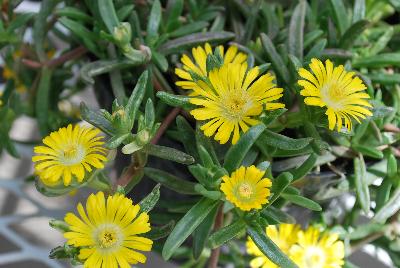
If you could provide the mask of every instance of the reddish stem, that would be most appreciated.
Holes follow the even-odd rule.
[[[177,116],[180,112],[181,110],[182,109],[177,107],[173,109],[164,120],[159,128],[157,132],[153,138],[151,142],[153,144],[157,144],[159,140],[164,133],[172,122]]]
[[[217,268],[220,252],[220,247],[218,247],[212,250],[208,266],[208,268]],[[223,205],[220,205],[219,209],[218,210],[214,225],[214,232],[221,228],[223,225],[224,214],[223,213]]]

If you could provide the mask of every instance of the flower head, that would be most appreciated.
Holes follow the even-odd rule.
[[[268,203],[268,197],[270,194],[271,180],[267,178],[263,178],[265,171],[259,170],[253,165],[249,167],[242,166],[232,173],[230,177],[226,175],[222,178],[223,182],[220,187],[220,188],[225,195],[226,199],[242,210],[247,211],[254,209],[261,209],[262,205]]]
[[[200,46],[192,49],[192,54],[194,62],[186,54],[181,57],[181,61],[184,67],[180,68],[176,68],[175,71],[176,75],[187,81],[179,81],[175,84],[185,89],[192,89],[197,86],[190,73],[190,71],[201,77],[207,77],[207,56],[213,53],[212,49],[209,43],[206,43],[204,47]],[[244,63],[247,59],[247,55],[241,52],[238,52],[238,48],[235,46],[230,46],[224,54],[224,46],[218,46],[219,52],[222,57],[225,64],[232,63]]]
[[[297,235],[297,243],[290,248],[289,253],[289,257],[301,268],[323,268],[327,267],[334,268],[341,268],[344,264],[344,245],[342,241],[338,240],[338,234],[321,233],[320,230],[314,227],[310,227],[305,231],[299,231]]]
[[[236,143],[240,136],[240,129],[245,133],[250,126],[260,123],[255,117],[261,114],[265,104],[266,110],[272,110],[284,107],[284,104],[272,102],[282,97],[283,88],[276,88],[273,82],[274,78],[271,74],[265,74],[257,78],[261,72],[257,66],[247,71],[247,63],[225,63],[220,67],[209,72],[207,81],[198,80],[195,87],[193,88],[195,96],[190,99],[190,103],[200,106],[190,112],[198,120],[205,120],[209,121],[200,127],[206,136],[211,136],[216,132],[214,139],[223,144],[227,142],[233,133],[232,144]]]
[[[70,185],[73,177],[79,182],[83,181],[86,171],[91,172],[93,167],[100,169],[104,167],[106,149],[102,147],[104,143],[102,136],[99,136],[100,130],[94,128],[82,127],[78,125],[72,126],[71,124],[66,127],[61,128],[43,139],[44,146],[37,146],[33,149],[36,155],[32,157],[32,161],[35,162],[35,171],[43,183],[52,186],[57,184],[61,179],[66,186]]]
[[[149,215],[145,212],[139,213],[140,209],[139,205],[133,205],[131,200],[120,194],[110,196],[106,199],[103,192],[99,192],[96,194],[91,194],[87,200],[86,205],[86,211],[80,202],[77,207],[79,217],[72,213],[67,213],[64,220],[69,226],[70,231],[64,233],[64,236],[67,240],[67,244],[80,248],[79,257],[84,263],[84,267],[96,268],[115,267],[131,267],[130,264],[143,263],[146,261],[146,257],[138,251],[150,251],[153,243],[150,239],[137,235],[150,231]]]
[[[365,100],[371,97],[363,91],[367,88],[359,77],[354,77],[355,73],[346,71],[342,65],[335,68],[330,60],[326,60],[325,67],[320,60],[312,59],[310,66],[312,73],[303,68],[299,69],[299,75],[306,80],[299,80],[298,84],[303,87],[300,94],[305,97],[304,102],[308,105],[314,106],[327,107],[326,115],[328,115],[329,129],[333,130],[336,126],[338,131],[340,131],[344,121],[344,126],[350,131],[352,127],[352,118],[360,123],[360,120],[372,115],[372,113],[368,108],[372,107],[368,101]]]
[[[280,224],[278,229],[276,225],[269,225],[266,229],[266,233],[269,238],[286,254],[288,254],[290,248],[297,240],[297,233],[300,229],[299,225],[291,224]],[[278,268],[278,266],[268,259],[258,248],[249,236],[246,243],[247,253],[256,257],[250,261],[250,267],[255,268],[260,268],[258,267],[267,268]]]

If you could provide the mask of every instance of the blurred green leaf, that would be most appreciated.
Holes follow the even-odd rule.
[[[158,183],[160,183],[164,186],[170,189],[183,194],[194,195],[198,195],[198,193],[194,190],[195,184],[195,183],[185,180],[179,178],[164,171],[148,167],[146,167],[145,169],[144,167],[145,175],[147,176]]]
[[[307,3],[305,0],[300,0],[298,5],[295,7],[290,21],[288,37],[288,47],[289,53],[297,57],[302,61],[303,57],[304,28],[306,11]]]
[[[195,161],[193,157],[183,152],[173,148],[158,145],[152,144],[148,144],[145,148],[146,152],[151,155],[161,158],[188,165],[193,164]]]
[[[341,36],[343,36],[349,26],[349,17],[346,11],[345,5],[344,4],[342,0],[329,0],[330,5],[333,15],[332,13],[335,22],[339,30]]]
[[[181,95],[176,95],[168,93],[164,91],[158,91],[156,95],[159,98],[165,103],[171,106],[176,107],[181,107],[186,110],[190,110],[197,106],[190,103],[190,97],[185,96]]]
[[[366,169],[364,160],[361,154],[360,157],[358,157],[354,158],[354,170],[355,180],[356,190],[358,201],[366,214],[370,211],[370,195],[367,182],[366,181]]]
[[[218,206],[215,206],[212,210],[205,218],[201,224],[197,227],[193,233],[193,258],[198,259],[201,255],[205,246],[215,221],[215,218],[217,214],[218,210]]]
[[[355,59],[353,63],[353,67],[359,68],[363,67],[376,68],[391,66],[395,66],[399,67],[400,65],[400,53],[383,53],[385,54],[381,54],[368,57]]]
[[[220,229],[211,234],[209,238],[209,243],[211,248],[216,248],[221,246],[237,236],[239,234],[246,228],[246,224],[244,220],[242,219],[238,219],[231,224]]]
[[[306,175],[307,175],[310,170],[314,167],[316,163],[318,158],[317,154],[313,153],[309,155],[309,156],[300,166],[291,172],[293,176],[293,181],[295,181],[302,178]]]
[[[352,47],[354,43],[369,25],[369,21],[365,20],[361,20],[355,23],[349,28],[347,30],[340,39],[339,46],[344,49],[348,49]]]
[[[158,29],[160,25],[162,15],[161,12],[161,4],[159,0],[158,0],[153,1],[153,2],[149,17],[148,19],[147,28],[146,43],[151,45],[150,46],[154,44],[158,37]]]
[[[158,240],[163,238],[169,235],[172,231],[175,225],[175,223],[172,219],[172,221],[170,221],[166,224],[161,226],[151,226],[151,230],[147,233],[143,234],[143,236],[154,241],[154,240]]]
[[[98,4],[98,8],[103,21],[107,28],[110,34],[114,34],[114,28],[120,25],[120,23],[116,14],[115,8],[112,0],[97,0]]]
[[[295,204],[309,209],[315,211],[321,211],[322,209],[320,205],[312,200],[299,195],[283,193],[280,195],[285,199]]]
[[[273,132],[269,130],[265,130],[263,134],[261,134],[257,142],[260,146],[267,145],[271,146],[285,150],[298,150],[303,148],[310,144],[310,142],[314,139],[312,138],[307,138],[293,139],[277,133]]]
[[[393,193],[392,195],[385,205],[377,212],[373,218],[375,222],[383,223],[389,218],[395,214],[400,208],[400,188],[397,188]]]
[[[288,186],[289,186],[293,178],[292,174],[288,172],[283,172],[275,179],[274,179],[272,184],[271,191],[273,194],[269,201],[268,205],[270,205],[274,203],[280,195],[286,188]]]
[[[151,211],[154,207],[158,201],[160,197],[160,184],[157,184],[149,194],[139,202],[140,210],[141,212],[145,212],[147,213]]]
[[[364,0],[356,0],[354,1],[353,12],[353,17],[352,22],[354,23],[358,21],[362,20],[365,18],[366,8],[366,1]]]
[[[36,102],[35,109],[40,131],[43,136],[47,135],[50,130],[48,123],[48,113],[50,109],[49,105],[50,99],[51,82],[52,72],[49,68],[42,68],[41,73],[40,80],[36,97]]]

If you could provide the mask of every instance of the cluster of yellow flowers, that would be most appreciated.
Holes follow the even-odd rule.
[[[311,226],[305,230],[301,230],[300,226],[293,224],[280,224],[279,226],[269,225],[266,229],[266,233],[283,252],[288,255],[291,260],[298,265],[299,268],[312,268],[316,267],[323,268],[341,268],[344,264],[344,245],[342,241],[340,241],[338,235],[333,233],[321,232],[318,228]],[[272,262],[260,251],[251,238],[248,238],[246,245],[248,254],[255,256],[255,258],[251,260],[250,265],[253,268],[277,268],[279,267]]]
[[[263,75],[260,67],[247,68],[247,55],[238,51],[237,47],[231,45],[225,54],[223,46],[216,47],[223,63],[212,70],[207,70],[207,57],[213,53],[211,46],[207,44],[193,49],[194,62],[186,55],[182,56],[183,69],[177,68],[175,73],[185,81],[178,81],[177,85],[189,90],[190,102],[198,107],[189,112],[198,120],[207,122],[200,127],[207,137],[214,135],[214,139],[224,145],[232,136],[232,145],[239,141],[240,131],[245,132],[252,126],[261,123],[257,117],[266,110],[284,109],[284,104],[277,101],[283,96],[283,89],[276,86],[274,76],[268,73]],[[64,234],[68,244],[80,249],[79,258],[83,261],[85,267],[128,267],[132,264],[145,262],[145,256],[134,250],[151,251],[152,240],[137,235],[150,231],[149,217],[147,213],[141,212],[139,205],[133,205],[131,200],[119,194],[110,195],[106,198],[102,191],[89,197],[86,204],[86,212],[81,203],[77,207],[79,217],[69,212],[65,217],[65,221],[69,226],[69,230]],[[35,147],[33,159],[37,176],[47,186],[78,184],[83,183],[92,169],[102,169],[107,159],[103,139],[98,129],[69,125],[52,133],[43,139],[43,145]],[[345,71],[343,66],[335,67],[329,59],[324,63],[313,58],[310,65],[311,72],[301,67],[298,74],[304,79],[297,82],[303,88],[299,93],[305,97],[304,102],[308,105],[325,107],[330,129],[341,130],[343,125],[350,130],[352,126],[352,118],[357,121],[371,115],[371,106],[367,101],[369,95],[363,92],[366,88],[362,81],[352,72]],[[300,268],[319,267],[342,267],[344,255],[344,247],[337,235],[322,233],[317,228],[311,227],[303,232],[298,225],[283,224],[278,227],[269,225],[266,232],[273,240]],[[229,176],[223,176],[220,188],[227,200],[243,211],[262,208],[268,201],[270,194],[271,180],[264,177],[265,172],[253,166],[247,167],[242,166]],[[257,256],[250,263],[251,267],[277,267],[267,259],[249,238],[247,244],[248,253]]]
[[[204,48],[200,46],[192,50],[194,62],[186,55],[182,56],[181,61],[184,67],[175,69],[176,74],[186,81],[177,81],[177,85],[190,91],[190,102],[200,107],[190,111],[196,120],[207,121],[201,128],[206,136],[211,136],[215,133],[214,139],[223,144],[229,140],[233,132],[232,144],[236,143],[240,136],[240,128],[244,133],[250,127],[259,123],[257,117],[265,110],[273,110],[286,107],[281,103],[277,102],[283,95],[283,89],[276,87],[274,76],[268,73],[261,76],[260,67],[247,68],[247,55],[238,51],[237,47],[231,45],[225,55],[222,45],[216,48],[223,57],[223,65],[207,72],[207,56],[213,53],[210,45],[206,44]],[[305,80],[299,80],[298,84],[304,88],[299,92],[304,98],[305,105],[327,107],[326,113],[328,117],[329,129],[333,130],[335,126],[339,132],[343,125],[350,131],[352,127],[352,118],[359,122],[372,114],[368,108],[373,107],[365,100],[371,98],[368,94],[363,92],[366,88],[361,79],[355,76],[355,72],[347,72],[342,65],[335,68],[330,60],[326,60],[325,65],[319,59],[312,59],[310,65],[311,72],[303,68],[299,69],[299,75]],[[194,79],[193,75],[203,79]]]

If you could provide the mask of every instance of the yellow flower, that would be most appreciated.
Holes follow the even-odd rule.
[[[280,224],[278,229],[276,225],[269,225],[266,229],[266,233],[269,238],[287,255],[291,246],[296,243],[297,237],[297,233],[300,229],[299,225],[291,224]],[[248,254],[255,256],[255,258],[251,260],[250,265],[251,268],[278,268],[278,266],[268,259],[258,248],[249,236],[246,245]]]
[[[32,161],[35,162],[35,171],[44,184],[51,186],[57,184],[61,178],[66,186],[70,185],[72,180],[72,174],[79,183],[83,181],[86,171],[92,172],[92,167],[100,169],[104,167],[106,149],[102,147],[104,143],[102,136],[99,136],[100,130],[93,128],[81,127],[76,124],[74,128],[71,124],[66,127],[61,128],[57,131],[53,132],[42,140],[45,146],[37,146],[33,149],[36,155],[32,157]]]
[[[366,100],[371,97],[363,91],[367,88],[359,77],[354,77],[355,73],[346,71],[342,65],[335,68],[330,60],[326,60],[325,67],[319,59],[312,59],[310,66],[312,73],[303,68],[299,69],[299,75],[306,80],[299,80],[298,84],[303,87],[300,94],[305,97],[304,102],[308,105],[314,106],[327,107],[326,115],[328,115],[329,129],[333,130],[336,126],[338,131],[340,131],[344,120],[344,125],[348,130],[352,130],[352,117],[360,124],[360,120],[372,115],[372,113],[368,108],[373,106]]]
[[[226,195],[226,199],[242,210],[247,211],[254,209],[261,209],[263,204],[268,203],[268,198],[270,194],[271,180],[267,178],[263,178],[265,171],[259,170],[253,165],[247,168],[242,166],[238,169],[232,173],[230,177],[226,175],[222,178],[223,182],[220,187],[221,191]]]
[[[185,89],[192,89],[197,86],[189,72],[190,71],[202,77],[207,77],[207,71],[206,64],[207,56],[213,53],[210,45],[207,42],[204,47],[199,46],[192,49],[192,55],[194,59],[194,63],[188,55],[183,55],[181,59],[183,66],[182,68],[176,68],[175,71],[176,75],[183,79],[188,81],[179,81],[175,84]],[[223,46],[218,46],[218,48],[225,64],[232,63],[244,63],[247,59],[247,55],[241,52],[238,52],[238,48],[235,46],[230,46],[225,54]]]
[[[140,209],[139,205],[133,205],[131,200],[120,194],[116,194],[105,199],[103,192],[99,192],[95,195],[91,194],[87,200],[86,205],[86,211],[80,202],[77,207],[80,218],[72,213],[67,213],[64,219],[69,226],[70,231],[64,233],[64,236],[67,240],[67,244],[80,248],[79,257],[84,263],[84,267],[91,268],[104,268],[115,267],[130,268],[132,264],[145,263],[146,257],[138,251],[150,251],[153,243],[150,239],[137,235],[142,234],[150,231],[149,215],[145,212],[139,213]]]
[[[255,117],[261,114],[265,105],[266,110],[272,110],[285,107],[283,103],[272,103],[282,97],[283,88],[276,88],[273,82],[274,78],[271,74],[265,74],[257,78],[261,72],[257,66],[247,71],[247,64],[229,63],[211,71],[208,76],[209,82],[199,80],[193,89],[196,95],[190,99],[191,103],[202,107],[194,109],[190,113],[198,120],[209,120],[201,128],[206,136],[210,137],[216,132],[214,139],[223,144],[229,140],[233,132],[232,144],[236,143],[240,137],[239,130],[246,132],[250,126],[260,123]]]
[[[344,264],[344,245],[342,241],[338,240],[338,235],[336,234],[321,233],[320,230],[314,227],[310,227],[305,231],[298,231],[298,242],[290,248],[289,257],[301,268],[341,268]]]

